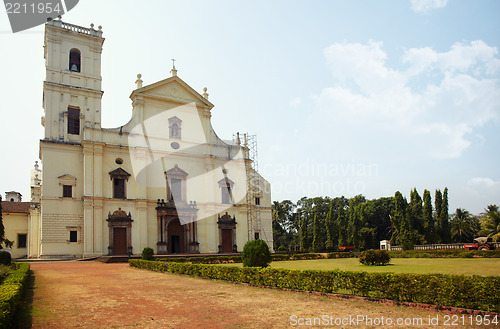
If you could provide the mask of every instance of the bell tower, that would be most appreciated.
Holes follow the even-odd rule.
[[[93,131],[101,129],[101,100],[103,92],[101,88],[102,81],[101,72],[101,60],[102,46],[104,41],[100,25],[96,31],[92,23],[90,29],[63,22],[59,20],[51,20],[46,23],[44,45],[44,52],[46,75],[44,83],[43,104],[45,115],[42,119],[42,124],[45,128],[45,140],[55,141],[65,143],[77,143],[83,140],[91,140],[95,138]]]

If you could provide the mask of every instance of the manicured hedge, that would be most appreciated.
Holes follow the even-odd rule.
[[[29,275],[30,265],[27,263],[14,263],[15,270],[0,284],[0,328],[12,328],[13,324],[13,319],[19,306],[20,306],[22,294]]]
[[[418,250],[396,251],[389,251],[390,258],[472,258],[476,257],[493,258],[500,258],[500,250],[495,250],[481,251],[477,250],[469,251],[461,249],[449,249],[445,250]]]
[[[241,263],[242,261],[241,256],[214,256],[210,257],[192,257],[166,258],[162,258],[156,259],[157,261],[172,262],[182,263],[203,264],[211,264],[234,263]]]
[[[338,270],[330,271],[298,270],[271,268],[243,268],[227,266],[196,264],[153,262],[133,259],[129,261],[130,265],[135,267],[229,281],[246,283],[263,286],[331,293],[344,293],[368,297],[408,302],[424,303],[496,312],[500,312],[500,277],[465,276],[461,275],[388,273],[342,271]]]

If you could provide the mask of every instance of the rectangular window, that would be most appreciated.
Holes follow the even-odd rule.
[[[70,231],[70,237],[69,242],[78,242],[77,237],[77,231]]]
[[[70,185],[63,185],[63,197],[72,198],[72,186]]]
[[[121,199],[125,199],[125,181],[126,180],[122,179],[115,178],[113,181],[113,197],[116,198]]]
[[[172,196],[174,201],[182,201],[182,180],[180,179],[172,178],[171,181],[171,190]]]
[[[259,232],[255,232],[254,236],[256,241],[258,238],[259,240],[260,236]]]
[[[17,248],[26,248],[27,236],[27,234],[18,234],[18,240]]]
[[[255,205],[260,205],[260,197],[256,197],[255,200]]]
[[[80,135],[80,109],[72,108],[68,108],[68,134]]]

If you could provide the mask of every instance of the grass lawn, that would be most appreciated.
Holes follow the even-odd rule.
[[[360,264],[358,258],[349,258],[345,259],[328,259],[308,260],[286,261],[279,261],[271,263],[271,267],[276,268],[281,268],[307,270],[332,270],[337,269],[349,271],[397,272],[400,273],[431,273],[454,274],[476,275],[489,276],[500,276],[500,259],[496,258],[475,258],[471,259],[465,258],[395,258],[391,259],[391,265],[385,266],[368,266]],[[229,264],[232,265],[242,266],[242,264]]]

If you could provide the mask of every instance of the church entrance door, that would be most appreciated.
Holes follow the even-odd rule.
[[[113,254],[116,255],[125,255],[127,252],[126,228],[122,227],[117,227],[113,228]]]
[[[222,232],[222,252],[224,253],[228,253],[232,252],[233,247],[232,236],[232,229],[223,229]]]
[[[168,251],[171,253],[183,253],[185,252],[184,245],[184,229],[182,225],[180,224],[179,220],[175,220],[168,224],[168,237],[170,250]]]

